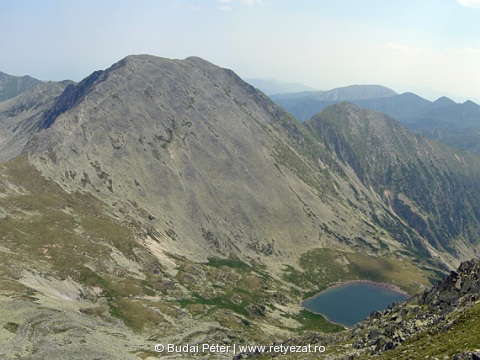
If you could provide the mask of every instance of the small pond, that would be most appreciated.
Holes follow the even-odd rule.
[[[350,327],[366,318],[375,310],[380,311],[386,309],[391,303],[402,301],[408,298],[408,295],[391,289],[384,285],[368,282],[352,282],[333,286],[308,299],[302,303],[303,307],[312,312],[325,316],[329,321]]]

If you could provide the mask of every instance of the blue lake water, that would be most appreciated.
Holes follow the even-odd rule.
[[[349,326],[351,326],[363,320],[367,317],[375,310],[380,311],[385,309],[392,303],[405,300],[409,296],[381,286],[371,283],[357,282],[359,283],[347,283],[335,286],[330,288],[303,302],[303,307],[315,313],[324,315],[329,321]]]

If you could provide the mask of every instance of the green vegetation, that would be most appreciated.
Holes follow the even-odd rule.
[[[106,213],[102,204],[91,195],[75,193],[69,194],[53,183],[45,180],[21,157],[8,164],[4,169],[7,179],[18,186],[19,191],[11,192],[1,202],[8,216],[1,221],[0,236],[8,240],[3,246],[9,249],[22,249],[11,253],[0,251],[0,259],[4,265],[0,269],[2,276],[14,280],[21,272],[19,264],[34,262],[37,268],[62,278],[68,277],[89,289],[99,289],[98,297],[106,298],[106,308],[92,308],[83,312],[104,318],[109,314],[121,320],[134,331],[141,332],[169,325],[165,318],[178,319],[187,314],[201,320],[216,321],[223,326],[239,331],[242,338],[251,338],[260,324],[265,323],[290,331],[313,331],[334,332],[342,330],[341,326],[331,324],[321,316],[303,310],[299,313],[282,310],[280,303],[299,304],[303,298],[311,295],[338,281],[365,279],[394,283],[411,292],[421,284],[427,284],[424,272],[397,259],[376,257],[330,249],[317,249],[304,254],[300,260],[301,271],[287,266],[284,279],[295,285],[287,289],[283,283],[266,274],[264,266],[253,262],[247,263],[233,254],[228,258],[209,258],[207,263],[192,263],[184,258],[172,256],[177,264],[177,273],[175,277],[168,276],[151,255],[141,248],[135,239],[136,227],[116,221]],[[130,262],[142,270],[133,277],[130,269],[123,262]],[[293,320],[301,325],[295,328],[281,318]],[[31,296],[26,288],[21,288],[27,298]],[[297,171],[309,171],[307,166]],[[187,289],[188,297],[180,288]],[[183,314],[176,309],[180,304]],[[17,284],[13,281],[4,284]]]
[[[478,349],[480,342],[480,323],[478,320],[480,317],[480,304],[477,304],[461,314],[449,328],[447,332],[437,332],[428,331],[414,336],[403,343],[398,347],[381,355],[378,359],[410,359],[414,358],[419,359],[451,358],[456,354],[466,351],[474,351]]]
[[[184,308],[188,306],[193,304],[197,304],[208,305],[214,307],[213,311],[217,310],[218,308],[227,309],[244,316],[249,317],[249,314],[246,308],[249,302],[243,299],[238,305],[234,303],[226,297],[222,296],[210,298],[204,298],[198,294],[192,294],[192,297],[189,299],[184,299],[177,302]]]
[[[299,314],[294,317],[296,320],[302,324],[302,331],[320,331],[328,333],[333,333],[341,331],[345,329],[342,325],[334,324],[326,320],[324,316],[317,314],[311,312],[306,310],[301,310]]]
[[[29,264],[38,271],[43,271],[61,279],[69,278],[83,285],[88,289],[95,288],[100,290],[99,296],[107,297],[111,315],[121,319],[134,330],[139,331],[143,328],[142,322],[149,325],[165,321],[146,305],[134,298],[157,295],[155,274],[149,273],[144,280],[140,273],[137,277],[127,276],[130,271],[124,263],[147,264],[153,261],[153,257],[140,247],[134,238],[135,228],[127,226],[114,220],[106,213],[102,204],[91,195],[75,193],[70,195],[52,182],[47,181],[34,169],[28,165],[26,157],[19,157],[7,164],[2,171],[8,182],[16,184],[18,191],[2,190],[9,195],[2,198],[1,205],[7,213],[0,229],[0,238],[7,239],[1,245],[8,250],[0,251],[2,290],[24,293],[26,300],[31,296],[29,289],[20,285],[16,281],[23,271],[23,264]],[[138,259],[137,254],[143,255]]]
[[[133,330],[139,332],[152,328],[165,321],[164,317],[155,311],[155,304],[147,301],[135,300],[121,298],[117,300],[109,302],[111,316],[112,315],[124,321],[126,325],[130,327]]]
[[[241,317],[242,321],[235,320],[235,328],[249,331],[244,326],[251,326],[257,321],[275,324],[281,328],[293,330],[282,324],[281,318],[272,317],[272,311],[278,311],[277,303],[281,302],[294,303],[300,304],[302,293],[294,288],[290,288],[287,293],[284,289],[284,285],[265,274],[263,268],[252,264],[247,264],[232,255],[229,259],[209,258],[208,263],[191,265],[187,261],[180,266],[176,279],[181,284],[189,289],[191,296],[175,301],[184,309],[198,316],[204,316],[210,319],[216,318],[219,322],[225,326],[232,323],[232,317],[224,317],[225,311],[232,312]],[[294,320],[301,325],[301,331],[311,331],[334,332],[343,330],[343,327],[330,323],[322,316],[301,309],[300,313],[281,312],[281,317]]]
[[[9,322],[5,324],[3,328],[8,331],[14,334],[16,333],[19,326],[19,324],[13,322]]]
[[[422,286],[428,286],[432,272],[418,267],[398,257],[388,256],[380,257],[357,253],[346,252],[330,248],[323,248],[310,251],[301,257],[300,262],[303,272],[288,267],[284,273],[284,278],[292,283],[307,289],[312,289],[305,293],[303,297],[307,298],[324,289],[334,283],[355,280],[368,280],[396,285],[408,293],[413,294],[421,290]]]

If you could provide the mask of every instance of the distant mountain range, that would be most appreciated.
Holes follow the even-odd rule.
[[[309,92],[271,95],[272,100],[294,115],[300,121],[304,122],[328,106],[343,101],[347,101],[366,109],[369,109],[384,113],[399,121],[412,130],[432,139],[463,150],[480,153],[480,106],[472,101],[467,101],[461,104],[457,103],[446,97],[442,97],[432,102],[410,92],[399,94],[390,89],[380,86],[365,85],[355,85],[322,92]]]
[[[250,78],[244,80],[268,95],[288,93],[302,92],[307,91],[317,91],[317,89],[308,86],[303,84],[297,83],[288,83],[273,79],[264,79]]]

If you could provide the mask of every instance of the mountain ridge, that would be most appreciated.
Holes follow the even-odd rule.
[[[317,214],[300,242],[308,248],[310,238],[324,226],[318,219],[331,217],[331,209],[350,202],[335,190],[335,183],[342,182],[344,188],[362,186],[361,192],[369,192],[372,185],[376,191],[367,196],[375,198],[372,219],[378,226],[386,226],[378,219],[386,216],[389,222],[399,218],[420,233],[407,235],[402,241],[425,254],[430,254],[425,245],[450,254],[453,250],[448,244],[459,236],[473,237],[454,227],[451,221],[428,224],[424,211],[429,202],[417,189],[408,189],[407,200],[402,198],[406,188],[393,189],[392,177],[398,170],[388,170],[397,158],[409,162],[420,154],[406,149],[405,141],[414,149],[425,140],[413,137],[394,125],[391,119],[374,120],[372,124],[390,123],[390,129],[377,133],[350,125],[339,130],[344,135],[353,129],[364,137],[374,136],[368,141],[390,144],[384,148],[351,149],[344,153],[330,145],[361,144],[356,140],[327,138],[328,129],[315,127],[315,120],[303,128],[270,102],[268,98],[243,81],[230,70],[218,68],[207,61],[194,57],[179,61],[140,55],[125,58],[104,71],[97,71],[78,84],[68,86],[44,118],[45,131],[36,135],[26,148],[32,162],[48,177],[54,179],[69,191],[86,191],[117,204],[116,214],[128,213],[139,221],[158,227],[170,250],[178,247],[173,239],[203,239],[205,245],[201,250],[196,243],[185,243],[182,252],[191,247],[190,254],[208,254],[214,249],[227,253],[239,245],[232,242],[232,236],[242,238],[241,232],[232,232],[226,219],[213,224],[198,220],[220,207],[237,222],[260,230],[259,245],[254,245],[244,238],[243,251],[253,248],[270,248],[274,242],[280,248],[286,248],[296,232],[277,222],[279,209],[273,203],[280,203],[294,215],[296,205],[306,206],[305,197],[310,198],[308,207]],[[447,166],[441,155],[430,155],[450,152],[429,144],[423,152],[424,161],[414,166],[418,171],[404,169],[399,173],[424,174],[421,189],[425,188],[432,172],[440,174],[450,167],[456,171],[456,163],[476,161],[459,154],[451,155]],[[326,117],[338,119],[381,119],[371,113],[365,117],[358,108],[343,104],[328,108]],[[263,201],[248,199],[236,190],[230,173],[233,169],[231,164],[235,164],[236,177],[246,184],[247,194],[259,191],[255,187],[263,187]],[[165,170],[161,182],[175,191],[183,201],[175,204],[156,186],[158,174],[154,172],[153,164],[162,165]],[[264,215],[259,216],[266,222],[274,221],[273,228],[284,229],[277,233],[282,240],[274,240],[261,228],[259,220],[248,216],[263,208]],[[231,197],[234,192],[240,201],[240,213],[219,202],[198,201],[207,194],[211,199]],[[198,227],[194,229],[185,223],[179,228],[164,225],[173,223],[172,213],[179,218],[191,218],[192,210]],[[284,167],[290,172],[289,182],[301,180],[296,190],[274,179],[279,172],[285,177]],[[463,187],[474,188],[470,173],[462,183],[450,183],[440,194]],[[203,144],[215,144],[215,156],[223,158],[223,164],[209,164],[207,148]],[[364,208],[345,205],[345,212],[352,220],[359,217]],[[361,157],[376,152],[379,159],[393,154],[393,158],[379,168],[376,159]],[[404,134],[392,144],[388,132]],[[430,207],[438,219],[450,218]],[[322,169],[330,169],[329,176],[335,174],[333,180],[324,175]],[[227,182],[211,176],[216,173],[224,175]],[[388,178],[391,183],[382,185],[376,180]],[[159,202],[169,204],[166,211],[158,206]],[[428,163],[436,164],[440,170],[424,166]],[[305,222],[307,218],[296,215],[292,218]],[[356,175],[350,185],[347,173]],[[262,204],[272,204],[270,214]],[[137,91],[133,93],[124,86],[128,84]],[[126,171],[120,164],[125,161],[129,163]],[[220,113],[214,103],[223,103]],[[259,153],[250,152],[249,148],[264,150]],[[421,238],[426,236],[429,244],[422,244]],[[100,106],[113,110],[108,113],[101,110]],[[476,218],[473,210],[465,216]],[[313,190],[315,198],[305,195]],[[195,188],[202,182],[202,191]],[[294,197],[285,201],[286,194]],[[368,175],[375,166],[379,169]],[[255,168],[255,176],[249,172]],[[147,183],[144,187],[139,178]],[[267,184],[264,176],[270,177]]]
[[[395,120],[370,110],[362,110],[349,102],[331,106],[310,120],[306,124],[322,138],[326,147],[330,147],[340,160],[352,167],[359,178],[367,187],[371,186],[383,198],[386,205],[390,208],[412,228],[416,230],[436,248],[445,246],[449,248],[449,243],[455,238],[466,236],[467,242],[476,243],[475,236],[476,228],[453,223],[449,220],[470,206],[472,197],[479,191],[476,179],[480,170],[480,163],[476,157],[458,153],[447,147],[412,134]],[[471,215],[479,221],[480,209],[473,209]],[[439,186],[435,191],[425,191],[433,182]],[[447,201],[444,194],[451,193],[451,201]],[[463,193],[465,188],[472,189],[465,197]],[[443,224],[429,228],[438,220]],[[443,181],[436,180],[439,176]]]
[[[52,126],[40,136],[40,135],[28,146],[28,150],[34,155],[34,159],[40,159],[35,154],[39,152],[45,153],[44,158],[58,161],[62,159],[61,151],[67,147],[65,141],[75,141],[79,138],[83,138],[81,147],[91,143],[90,137],[96,139],[103,132],[103,140],[94,140],[94,143],[100,144],[106,142],[110,143],[109,148],[105,149],[113,158],[107,162],[103,162],[94,158],[95,148],[84,160],[84,168],[80,170],[68,167],[59,174],[76,172],[79,177],[74,178],[70,176],[62,177],[62,181],[75,182],[80,189],[92,189],[94,193],[104,193],[115,196],[116,186],[122,186],[123,188],[132,187],[130,184],[122,183],[118,185],[112,176],[113,170],[110,161],[118,161],[135,155],[120,155],[117,160],[113,160],[126,150],[122,143],[137,143],[137,154],[144,154],[149,148],[150,154],[149,163],[153,164],[157,163],[169,169],[164,176],[173,176],[172,180],[165,177],[161,182],[188,194],[189,179],[184,177],[181,173],[186,172],[195,178],[207,176],[203,172],[199,172],[191,161],[192,157],[197,157],[199,161],[208,166],[203,154],[205,149],[198,147],[201,143],[217,144],[219,152],[229,160],[233,155],[230,150],[224,147],[217,140],[221,133],[221,125],[218,118],[217,111],[214,104],[220,101],[227,101],[232,110],[227,109],[227,118],[237,117],[237,115],[228,115],[229,112],[241,110],[242,116],[248,118],[250,125],[243,124],[241,120],[236,123],[231,123],[237,130],[237,136],[242,136],[244,141],[248,141],[249,133],[252,134],[251,125],[259,129],[254,131],[263,134],[262,126],[270,126],[269,122],[259,123],[255,118],[254,111],[262,113],[266,111],[273,116],[286,116],[283,114],[279,115],[278,110],[265,98],[248,85],[242,82],[242,92],[234,92],[228,88],[218,88],[214,85],[226,82],[231,83],[230,87],[236,86],[241,80],[228,71],[221,73],[209,63],[197,58],[188,58],[182,62],[167,60],[159,60],[154,58],[141,56],[143,57],[130,57],[124,60],[120,66],[107,70],[109,77],[118,77],[131,78],[128,82],[136,81],[140,83],[146,82],[141,93],[136,94],[135,104],[122,106],[123,96],[131,96],[130,92],[125,88],[122,95],[111,94],[108,90],[101,90],[111,80],[103,80],[102,73],[97,83],[93,82],[96,95],[89,96],[92,97],[100,94],[102,100],[98,99],[93,101],[105,101],[113,106],[120,106],[122,114],[127,114],[133,110],[138,111],[138,115],[133,115],[132,120],[124,124],[132,130],[128,131],[132,134],[145,127],[148,131],[138,134],[136,138],[126,141],[123,129],[116,134],[116,118],[112,117],[107,114],[101,114],[104,118],[101,122],[103,129],[94,130],[88,130],[88,124],[95,124],[90,122],[80,126],[76,125],[77,119],[70,117],[69,112],[81,111],[85,103],[81,101],[79,105],[75,105],[59,115],[54,121]],[[169,203],[164,194],[158,191],[154,185],[159,181],[151,176],[147,163],[140,168],[132,162],[131,167],[137,169],[136,174],[143,174],[143,181],[150,181],[150,187],[148,191],[140,186],[135,185],[135,178],[140,175],[131,174],[131,183],[134,189],[141,194],[156,194],[164,199],[165,203]],[[178,82],[184,83],[197,84],[198,80],[179,79],[179,76],[200,77],[209,83],[214,92],[211,99],[205,102],[199,98],[201,92],[208,97],[210,92],[192,88],[180,92],[176,90]],[[141,73],[137,68],[144,66],[158,72],[155,78],[164,83],[166,88],[171,88],[170,92],[165,93],[168,98],[164,100],[161,93],[155,93],[152,80],[148,80],[136,75]],[[210,115],[203,115],[199,120],[198,125],[202,131],[206,131],[206,141],[200,141],[193,132],[194,124],[191,115],[189,121],[178,115],[180,111],[185,113],[192,114],[197,106]],[[75,134],[70,140],[64,136],[46,137],[48,135],[54,134],[56,125],[63,131],[71,132],[73,127],[77,128]],[[141,195],[142,204],[149,209],[157,207],[156,203],[152,203],[146,195]],[[191,234],[187,237],[204,239],[201,230],[208,225],[203,223],[195,233]],[[216,198],[220,194],[214,195],[215,189],[205,182],[206,189],[202,190],[210,194],[212,199]],[[172,143],[180,145],[178,155],[169,154]],[[234,145],[235,141],[235,134],[229,134],[225,132],[224,137]],[[239,173],[238,176],[243,178],[247,175],[246,183],[255,184],[255,179],[250,177],[247,172],[244,176]],[[191,203],[196,208],[200,209],[201,205],[192,197],[190,201],[186,199],[186,203]],[[60,151],[54,150],[55,155],[52,154],[51,144],[61,143]],[[271,164],[271,177],[279,171]],[[179,68],[191,68],[191,72],[178,72]],[[151,124],[159,129],[152,137]],[[208,170],[209,174],[222,173],[226,170],[216,170],[218,171]],[[294,120],[285,118],[289,127],[294,125]],[[261,161],[258,154],[251,153],[251,157]],[[133,193],[133,200],[140,204],[137,194]],[[147,103],[151,108],[148,113],[143,114],[143,109],[147,109]],[[190,152],[186,146],[195,146],[195,151]],[[72,145],[73,156],[79,145]],[[228,163],[237,163],[242,160],[237,158],[236,161],[228,160]],[[181,172],[177,170],[177,166],[186,167]],[[281,202],[279,194],[271,195]],[[142,103],[146,104],[141,110],[137,105]],[[85,99],[86,95],[77,96],[75,98]],[[122,194],[118,200],[120,202],[126,196]],[[203,253],[202,249],[197,249],[194,253]],[[145,119],[145,125],[141,125],[140,119]],[[259,206],[256,200],[251,206]],[[248,222],[258,222],[251,218]],[[56,168],[57,164],[53,161],[52,165]],[[156,118],[159,122],[150,122]],[[92,114],[88,116],[94,117],[99,115]],[[241,152],[248,151],[244,147]],[[84,85],[80,82],[79,89]],[[84,91],[91,92],[87,87]],[[71,165],[78,162],[77,158]],[[247,108],[247,101],[249,111],[243,110]],[[136,182],[141,183],[140,177]],[[178,228],[175,232],[180,235]],[[231,213],[234,218],[239,217]],[[190,211],[185,209],[180,212]],[[125,175],[119,175],[120,179]],[[180,188],[177,184],[183,184]],[[150,214],[153,210],[147,210]],[[264,168],[269,169],[266,164]],[[225,194],[220,197],[229,196]],[[173,177],[178,180],[173,181]],[[207,120],[211,118],[216,120]],[[171,204],[175,207],[179,206]]]
[[[386,97],[370,97],[366,99],[351,98],[345,97],[341,100],[326,100],[309,93],[297,93],[271,97],[275,102],[294,115],[299,121],[304,122],[328,106],[341,101],[348,101],[366,109],[382,112],[399,121],[413,131],[421,134],[431,139],[462,150],[480,153],[480,106],[470,100],[459,104],[444,96],[432,102],[410,92]]]
[[[246,78],[245,81],[250,84],[259,89],[267,95],[271,95],[278,94],[295,92],[312,91],[318,91],[310,86],[298,83],[288,83],[281,81],[273,79],[251,78]]]

